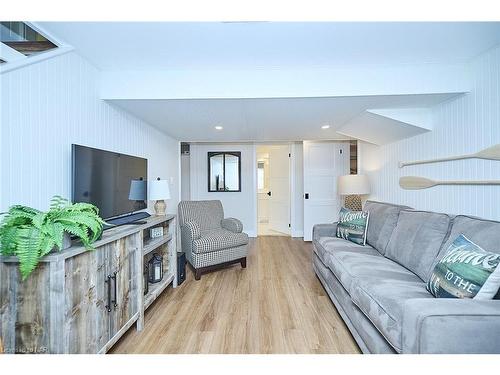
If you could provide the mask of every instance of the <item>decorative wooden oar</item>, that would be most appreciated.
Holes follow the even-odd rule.
[[[404,176],[406,177],[401,177],[399,181],[401,188],[409,190],[427,189],[439,185],[500,185],[500,180],[469,181],[463,180],[449,181],[444,181],[434,180],[422,177],[410,176]]]
[[[433,163],[446,161],[467,159],[474,158],[484,159],[489,160],[500,160],[500,143],[491,147],[482,150],[476,153],[450,157],[433,159],[417,161],[407,162],[400,162],[398,167],[402,168],[406,166]]]

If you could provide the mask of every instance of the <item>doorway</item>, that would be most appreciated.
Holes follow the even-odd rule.
[[[273,145],[258,145],[256,149],[257,163],[257,215],[258,221],[257,236],[291,236],[291,204],[290,199],[291,195],[290,182],[290,146],[286,144],[275,144]]]
[[[342,200],[337,191],[337,180],[339,176],[349,174],[351,162],[350,157],[350,143],[338,141],[304,141],[304,241],[312,241],[313,225],[323,223],[331,223],[338,220],[338,214],[342,205]]]

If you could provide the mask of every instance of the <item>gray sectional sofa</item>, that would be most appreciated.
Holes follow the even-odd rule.
[[[408,207],[369,201],[363,207],[370,212],[366,247],[336,237],[336,223],[315,225],[313,231],[313,267],[318,277],[361,349],[365,353],[500,353],[500,299],[488,300],[434,298],[426,289],[426,284],[435,265],[458,235],[463,234],[484,249],[493,252],[500,252],[500,223],[466,216],[454,216],[438,213],[412,210]]]

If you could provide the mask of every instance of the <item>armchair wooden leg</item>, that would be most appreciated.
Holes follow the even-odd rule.
[[[195,268],[190,264],[189,265],[193,271],[195,279],[196,280],[200,280],[202,274],[214,271],[215,270],[223,268],[230,265],[240,263],[242,268],[246,268],[247,263],[246,261],[246,257],[242,258],[240,258],[230,261],[219,264],[203,267],[197,269]]]
[[[195,269],[195,280],[200,280],[201,278],[202,270],[200,269]]]

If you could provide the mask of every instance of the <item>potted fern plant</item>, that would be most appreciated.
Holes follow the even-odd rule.
[[[22,278],[24,281],[36,267],[42,257],[53,251],[60,251],[71,246],[70,236],[73,235],[80,239],[83,245],[89,250],[93,249],[92,245],[101,235],[105,223],[99,216],[98,208],[92,204],[84,203],[71,203],[58,195],[52,198],[49,211],[45,212],[25,206],[17,205],[12,206],[7,213],[1,214],[4,216],[0,224],[0,254],[8,256],[17,256],[19,260],[19,267]]]

